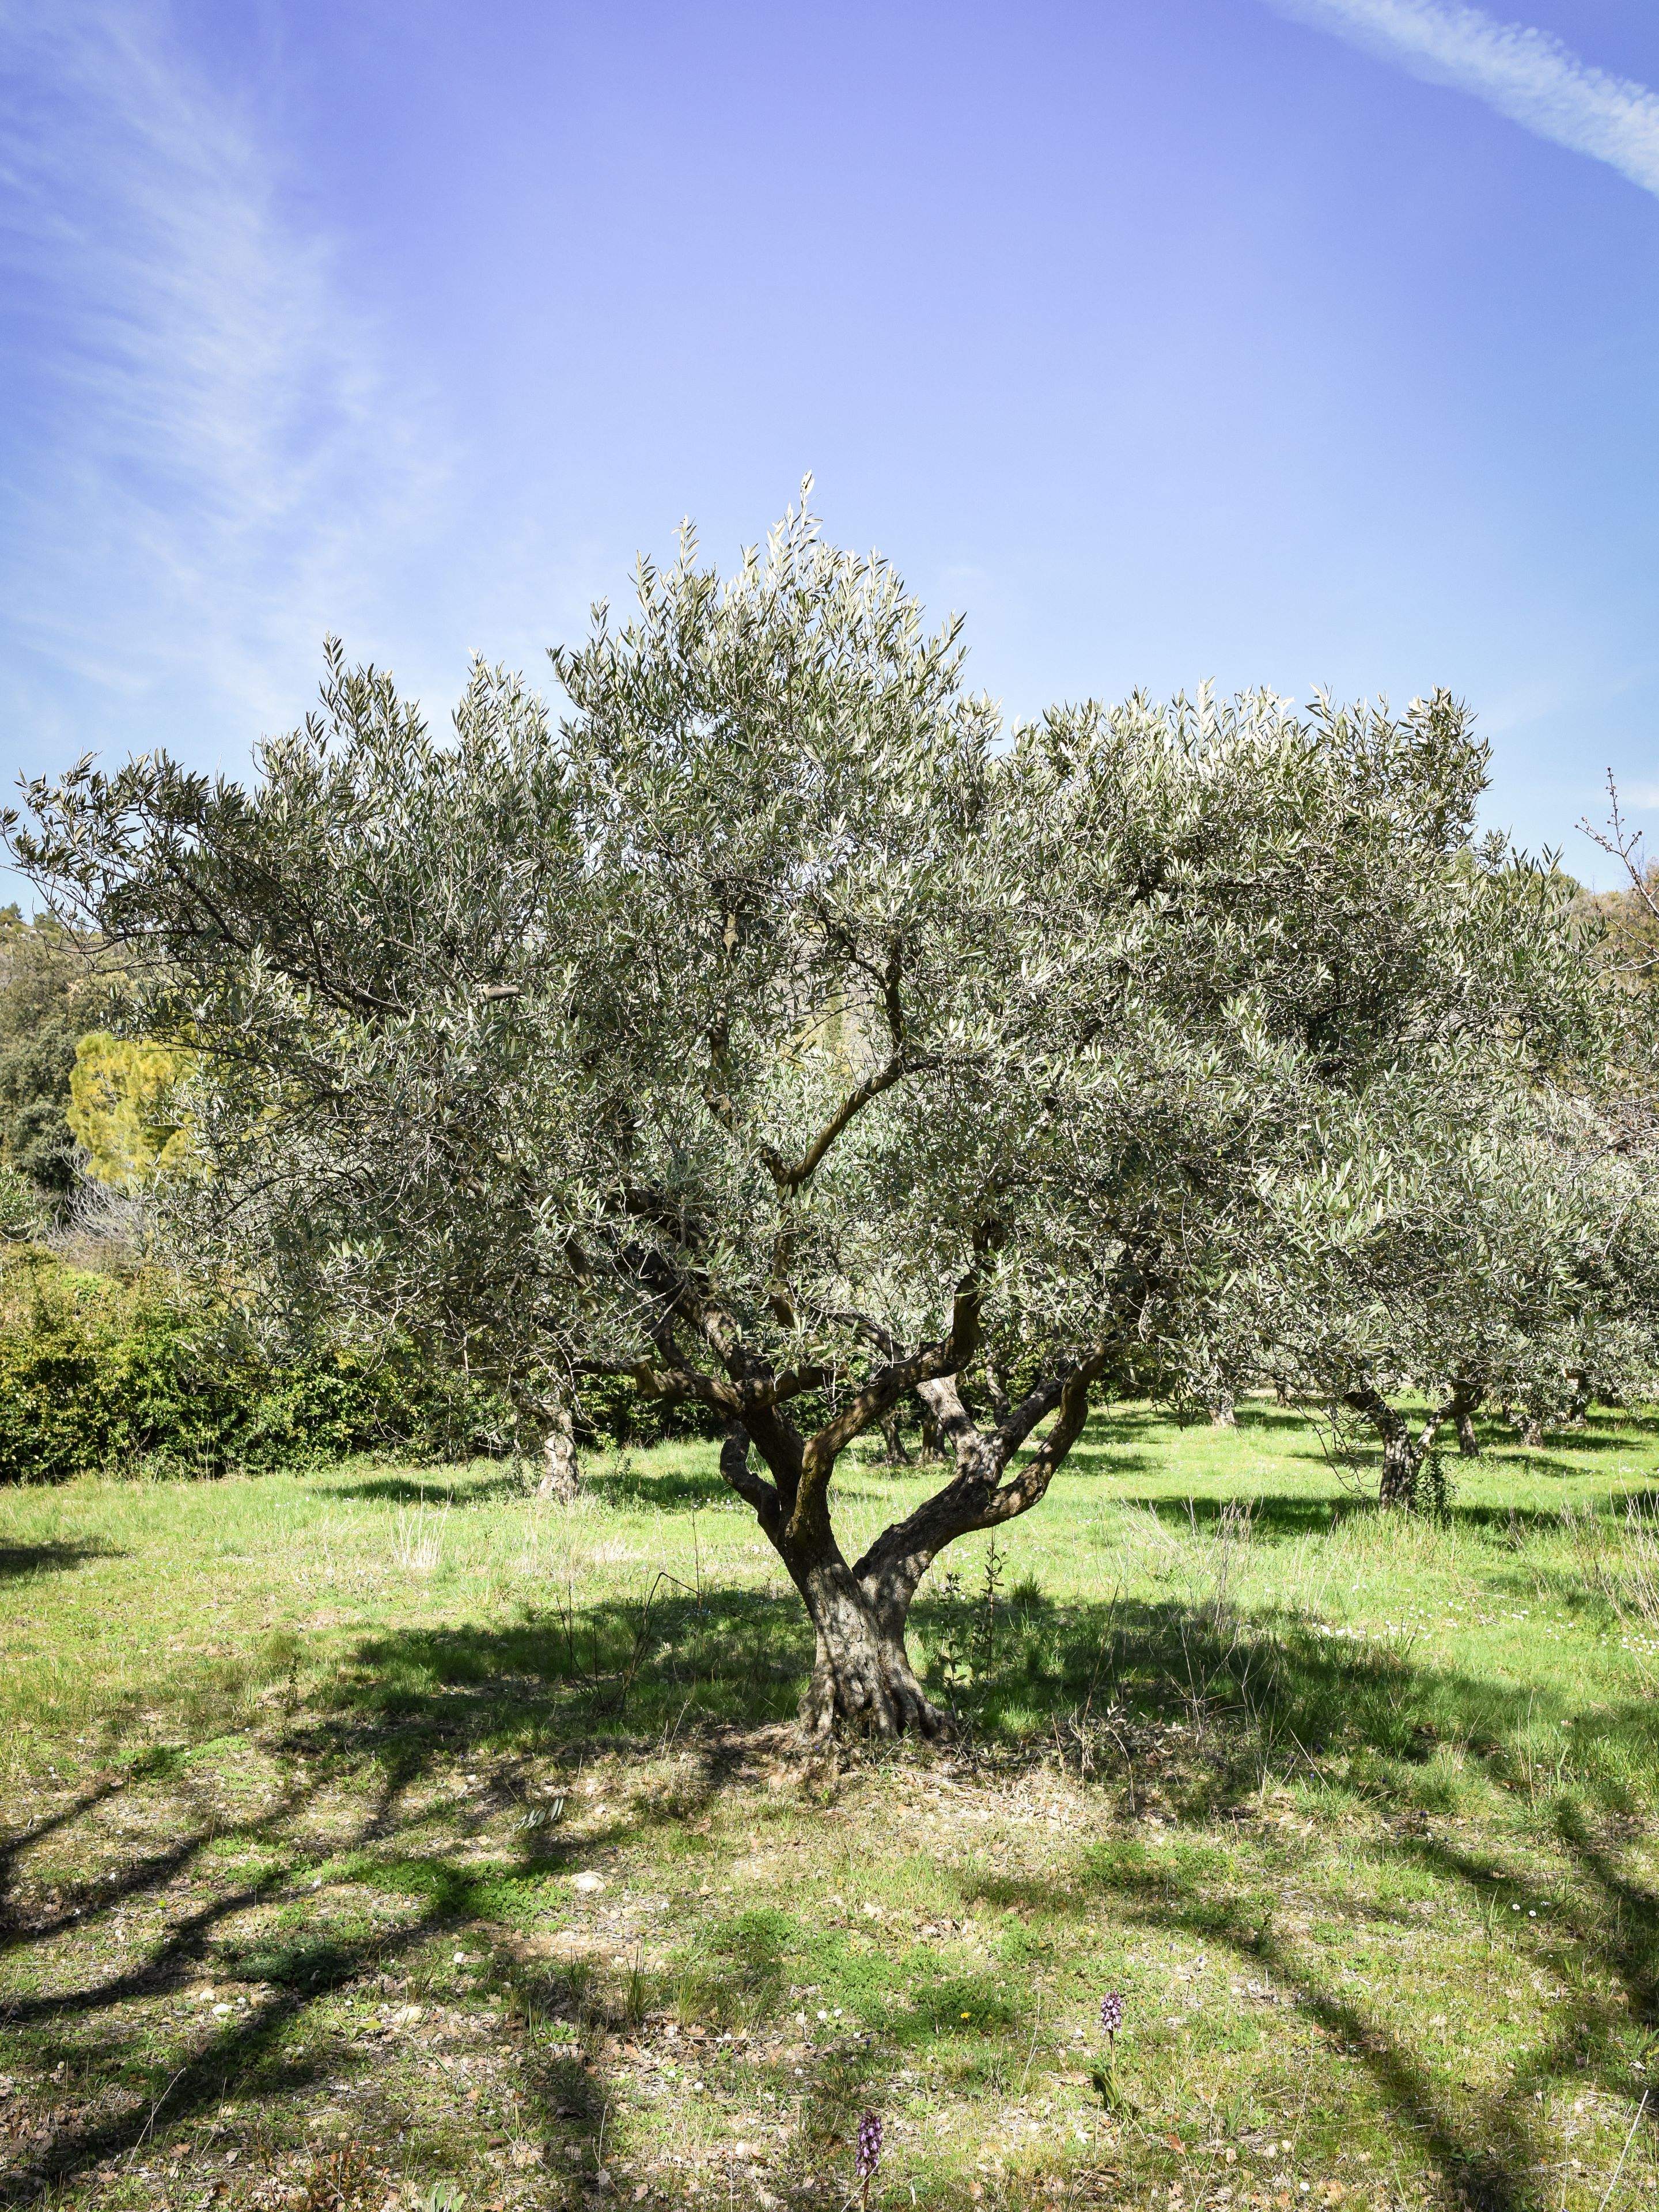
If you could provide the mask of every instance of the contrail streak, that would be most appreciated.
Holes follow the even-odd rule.
[[[1269,0],[1279,13],[1342,36],[1429,79],[1467,91],[1540,137],[1607,163],[1637,185],[1659,195],[1659,96],[1645,86],[1589,64],[1551,34],[1534,27],[1503,22],[1477,8],[1437,0]]]

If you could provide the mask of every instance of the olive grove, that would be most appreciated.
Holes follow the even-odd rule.
[[[965,684],[957,626],[931,634],[890,568],[827,548],[803,511],[722,582],[685,540],[669,569],[641,568],[634,617],[552,655],[559,718],[516,677],[480,665],[441,737],[383,674],[331,654],[320,714],[260,749],[252,784],[204,779],[159,756],[32,786],[11,851],[63,915],[119,951],[132,1030],[177,1046],[189,1158],[157,1190],[176,1239],[294,1325],[394,1328],[438,1359],[497,1378],[556,1459],[585,1379],[621,1376],[650,1398],[702,1403],[725,1431],[720,1463],[799,1589],[817,1636],[805,1719],[933,1733],[944,1723],[908,1660],[905,1622],[917,1586],[946,1547],[1037,1506],[1101,1392],[1146,1391],[1195,1407],[1273,1376],[1363,1411],[1411,1378],[1506,1388],[1512,1371],[1559,1370],[1599,1298],[1632,1364],[1644,1272],[1585,1264],[1598,1228],[1645,1218],[1632,1170],[1591,1160],[1600,1016],[1582,917],[1554,878],[1474,837],[1486,756],[1443,694],[1400,715],[1249,697],[1060,708],[1011,731]],[[921,1398],[948,1456],[933,1494],[849,1560],[836,1533],[836,1462],[905,1398]]]

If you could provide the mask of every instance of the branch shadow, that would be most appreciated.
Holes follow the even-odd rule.
[[[645,1474],[627,1467],[625,1454],[621,1462],[609,1459],[584,1461],[583,1486],[607,1506],[623,1511],[647,1508],[699,1510],[713,1506],[732,1509],[734,1493],[715,1469],[677,1468]]]
[[[687,1719],[688,1780],[673,1804],[637,1803],[580,1840],[583,1856],[643,1838],[749,1779],[755,1731],[792,1717],[812,1654],[796,1601],[722,1583],[692,1592],[544,1611],[508,1626],[416,1626],[363,1637],[312,1707],[273,1728],[268,1746],[289,1780],[237,1833],[285,1850],[289,1864],[192,1903],[135,1965],[68,1989],[13,1989],[3,2022],[33,2033],[45,2065],[86,2066],[88,2024],[115,2025],[127,2005],[174,1994],[208,1966],[258,1985],[246,2010],[152,2063],[137,2103],[91,2113],[0,2183],[0,2201],[16,2202],[138,2152],[163,2113],[170,2128],[210,2115],[224,2094],[278,2098],[368,2061],[327,2047],[301,2063],[283,2048],[294,2022],[329,1993],[383,1978],[453,1930],[492,1948],[494,1976],[533,2010],[575,2020],[583,2001],[574,1974],[554,1960],[527,1964],[503,1923],[503,1894],[568,1873],[577,1846],[555,1826],[514,1853],[486,1855],[483,1832],[524,1759],[661,1744]],[[1127,1925],[1196,1935],[1285,1981],[1304,2011],[1363,2064],[1395,2126],[1413,2131],[1480,2212],[1515,2212],[1536,2198],[1537,2128],[1516,2094],[1560,2081],[1632,2095],[1632,2034],[1659,2032],[1659,1898],[1583,1814],[1565,1804],[1557,1827],[1587,1900],[1504,1939],[1571,1982],[1574,1996],[1546,2043],[1498,2095],[1462,2103],[1431,2063],[1290,1941],[1253,1922],[1222,1878],[1135,1847],[1137,1808],[1156,1793],[1186,1818],[1243,1819],[1261,1794],[1264,1757],[1316,1782],[1343,1747],[1346,1791],[1382,1817],[1384,1857],[1426,1868],[1468,1898],[1543,1899],[1544,1883],[1436,1830],[1434,1759],[1450,1745],[1499,1789],[1523,1783],[1532,1730],[1552,1725],[1581,1759],[1617,1738],[1641,1772],[1659,1776],[1659,1712],[1637,1699],[1579,1712],[1561,1697],[1422,1659],[1408,1644],[1340,1641],[1290,1613],[1250,1620],[1176,1595],[1065,1604],[1028,1592],[984,1608],[985,1638],[962,1707],[972,1745],[1010,1747],[1069,1727],[1101,1789],[1128,1798],[1123,1845],[1087,1858],[1070,1889],[1079,1913],[1105,1894]],[[31,1917],[17,1905],[17,1871],[46,1838],[89,1822],[135,1769],[99,1783],[0,1848],[0,1958],[41,1950],[136,1899],[157,1899],[226,1830],[205,1804],[163,1847]],[[341,1774],[366,1777],[368,1797],[324,1860],[338,1879],[396,1889],[409,1918],[354,1935],[299,1925],[283,1942],[244,1943],[228,1923],[261,1904],[303,1905],[318,1847],[294,1873],[295,1838]],[[537,2051],[526,2077],[532,2127],[550,2147],[588,2140],[612,2093],[604,2061],[562,2042]],[[436,1841],[428,1806],[417,1841],[413,1800],[439,1772],[488,1753],[497,1764],[492,1801],[453,1808]],[[975,1602],[931,1593],[915,1609],[918,1644],[961,1642],[981,1616]],[[1067,1893],[1063,1880],[1018,1881],[992,1869],[975,1877],[987,1896],[1054,1911]],[[1181,1722],[1188,1751],[1167,1756],[1170,1722]],[[152,1778],[174,1782],[160,1754]]]
[[[1335,1519],[1364,1506],[1334,1490],[1328,1495],[1299,1496],[1263,1495],[1248,1499],[1252,1529],[1258,1538],[1290,1542],[1309,1534],[1328,1533]],[[1220,1494],[1179,1496],[1145,1494],[1126,1496],[1121,1502],[1127,1508],[1148,1512],[1164,1526],[1185,1531],[1214,1529],[1230,1507],[1238,1503],[1232,1496]]]
[[[237,1917],[260,1905],[302,1908],[313,1891],[309,1863],[296,1872],[287,1863],[187,1905],[134,1966],[62,1988],[13,1988],[0,2010],[0,2028],[28,2036],[32,2063],[62,2082],[106,2072],[105,2088],[52,2130],[44,2148],[0,2170],[0,2204],[33,2202],[123,2161],[129,2170],[153,2136],[207,2123],[230,2095],[258,2107],[346,2075],[368,2075],[370,2056],[323,2031],[301,2057],[283,2045],[295,2023],[337,1991],[386,1986],[390,1971],[419,1962],[422,1951],[461,1929],[488,1942],[506,1933],[493,1923],[502,1884],[546,1876],[563,1863],[562,1850],[490,1863],[425,1856],[415,1871],[384,1858],[384,1845],[400,1833],[399,1802],[428,1772],[429,1755],[413,1745],[382,1774],[350,1836],[337,1839],[323,1864],[342,1882],[379,1867],[412,1910],[402,1925],[333,1936],[303,1920],[289,1934],[248,1939],[230,1931]],[[228,1828],[212,1814],[185,1826],[167,1848],[130,1863],[113,1881],[60,1884],[52,1909],[27,1917],[15,1908],[16,1869],[47,1836],[61,1839],[135,1779],[110,1774],[0,1849],[11,1908],[0,1931],[0,1966],[91,1929],[137,1901],[161,1904]],[[532,2130],[557,2149],[574,2133],[587,2137],[610,2099],[577,2051],[537,2048],[522,2074]],[[167,2016],[136,2059],[129,2027],[133,2006],[181,2000],[190,1982],[209,1972],[222,1991],[245,1983],[252,1991],[230,2018]],[[295,1829],[316,1813],[325,1780],[289,1784],[263,1811],[234,1824],[240,1841],[277,1846],[292,1860]],[[576,2002],[554,1969],[541,1975],[543,2007]],[[505,1990],[521,1975],[508,1948],[492,1957],[490,1975]],[[453,1850],[469,1855],[477,1820],[461,1823]],[[281,1744],[284,1753],[314,1752],[310,1736]],[[109,2090],[117,2078],[126,2091],[112,2112]],[[371,1860],[354,1867],[351,1853],[374,1849]],[[152,1778],[177,1781],[156,1761]],[[396,2115],[384,2115],[381,2133],[392,2134]]]
[[[1335,1646],[1289,1620],[1243,1638],[1173,1602],[1096,1609],[1012,1608],[998,1692],[987,1692],[981,1718],[992,1723],[1000,1696],[1028,1713],[1047,1682],[1051,1718],[1104,1709],[1091,1751],[1095,1772],[1129,1798],[1121,1840],[1092,1851],[1070,1900],[1059,1899],[1054,1881],[982,1872],[970,1891],[994,1904],[1051,1913],[1061,1901],[1081,1919],[1103,1891],[1127,1929],[1178,1932],[1247,1967],[1270,1967],[1303,2010],[1364,2068],[1393,2124],[1424,2142],[1462,2199],[1488,2212],[1507,2212],[1543,2201],[1535,2092],[1601,2090],[1635,2111],[1644,2086],[1639,2058],[1659,2036],[1659,1893],[1625,1864],[1571,1798],[1555,1807],[1556,1832],[1583,1887],[1573,1907],[1524,1851],[1470,1850],[1438,1828],[1433,1760],[1451,1745],[1502,1790],[1520,1787],[1522,1747],[1537,1726],[1559,1729],[1584,1759],[1620,1737],[1650,1777],[1659,1776],[1659,1714],[1643,1699],[1582,1711],[1539,1692],[1414,1659],[1396,1647]],[[1271,1909],[1259,1924],[1236,1887],[1224,1850],[1206,1843],[1144,1844],[1134,1812],[1152,1802],[1176,1811],[1181,1826],[1254,1816],[1264,1747],[1279,1746],[1310,1786],[1326,1783],[1321,1759],[1345,1739],[1364,1759],[1346,1785],[1382,1819],[1368,1850],[1389,1863],[1426,1868],[1479,1916],[1483,1899],[1497,1900],[1501,1941],[1530,1971],[1546,1970],[1571,1993],[1540,2044],[1492,2093],[1459,2097],[1456,2084],[1349,1990],[1334,1988],[1309,1951],[1273,1933]],[[1179,1713],[1189,1747],[1171,1762],[1155,1723]],[[1295,1861],[1280,1850],[1286,1882],[1298,1886]],[[1258,1831],[1257,1860],[1280,1848]],[[1048,1655],[1047,1670],[1029,1668],[1033,1646]]]
[[[505,1497],[524,1495],[524,1476],[507,1463],[504,1473],[483,1480],[457,1480],[454,1471],[435,1467],[430,1476],[391,1473],[350,1484],[312,1485],[318,1495],[354,1502],[366,1501],[402,1507],[446,1507],[461,1510],[499,1502]]]

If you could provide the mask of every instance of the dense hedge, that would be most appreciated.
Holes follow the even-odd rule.
[[[140,1276],[125,1279],[71,1267],[37,1246],[13,1247],[0,1258],[0,1480],[52,1480],[85,1471],[193,1474],[318,1465],[382,1445],[416,1458],[450,1457],[501,1447],[503,1407],[489,1393],[459,1378],[422,1373],[409,1352],[374,1360],[345,1348],[320,1351],[293,1364],[275,1364],[229,1315],[178,1302],[165,1285]]]
[[[580,1383],[578,1435],[580,1442],[647,1445],[669,1440],[686,1438],[719,1439],[726,1429],[724,1419],[695,1400],[665,1407],[660,1401],[642,1396],[633,1383],[623,1377],[589,1378]]]

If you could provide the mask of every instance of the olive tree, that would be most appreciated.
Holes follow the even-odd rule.
[[[1215,1321],[1264,1221],[1263,1176],[1324,1101],[1397,1088],[1403,1063],[1504,1033],[1518,1063],[1555,1048],[1558,963],[1513,917],[1501,870],[1468,850],[1486,757],[1443,695],[1394,717],[1252,697],[1062,709],[1010,732],[964,684],[957,625],[931,634],[890,568],[826,548],[803,511],[722,582],[686,538],[666,571],[641,566],[635,615],[552,655],[559,719],[516,677],[479,665],[441,738],[381,673],[331,654],[320,714],[258,750],[252,784],[207,780],[157,757],[31,787],[12,852],[58,905],[122,951],[134,1028],[184,1047],[191,1165],[165,1186],[175,1231],[291,1316],[367,1316],[504,1383],[527,1422],[556,1437],[585,1377],[623,1376],[648,1398],[702,1404],[725,1430],[720,1463],[799,1590],[817,1638],[805,1720],[933,1732],[943,1725],[905,1647],[910,1601],[941,1550],[1037,1506],[1080,1434],[1097,1389],[1186,1389],[1223,1340]],[[923,1398],[950,1455],[936,1491],[849,1561],[836,1537],[833,1479],[842,1455],[909,1394]]]
[[[1659,1218],[1650,1163],[1624,1148],[1605,1100],[1561,1086],[1502,1087],[1489,1082],[1449,1103],[1437,1084],[1426,1103],[1389,1096],[1331,1103],[1261,1177],[1262,1215],[1238,1246],[1226,1321],[1249,1340],[1229,1346],[1229,1371],[1269,1370],[1301,1394],[1328,1404],[1340,1429],[1368,1429],[1382,1445],[1381,1502],[1408,1508],[1418,1503],[1429,1455],[1449,1431],[1462,1447],[1474,1413],[1487,1397],[1521,1405],[1534,1437],[1542,1419],[1565,1414],[1590,1376],[1605,1394],[1648,1395],[1659,1371]],[[1409,1418],[1399,1397],[1409,1389],[1428,1394],[1426,1416]]]

